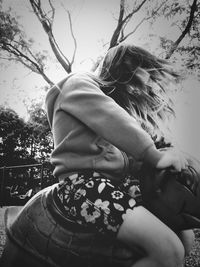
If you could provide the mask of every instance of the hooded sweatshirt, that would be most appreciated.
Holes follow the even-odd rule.
[[[68,175],[74,172],[85,170],[93,170],[115,178],[125,176],[129,168],[128,159],[130,157],[137,161],[144,161],[154,166],[161,157],[161,153],[156,149],[154,143],[149,134],[144,131],[136,120],[131,116],[110,97],[103,93],[100,87],[91,74],[87,73],[73,73],[68,76],[58,84],[53,86],[46,95],[46,107],[48,120],[53,134],[54,149],[51,155],[51,162],[55,167],[54,174],[60,181]]]

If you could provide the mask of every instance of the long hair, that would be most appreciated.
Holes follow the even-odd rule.
[[[179,76],[173,69],[168,62],[153,55],[142,48],[126,44],[121,44],[109,50],[103,60],[99,73],[99,77],[102,83],[101,89],[112,98],[131,115],[135,117],[142,127],[152,135],[159,134],[163,135],[161,124],[171,117],[171,115],[175,115],[173,107],[173,103],[169,95],[171,82],[176,80]]]

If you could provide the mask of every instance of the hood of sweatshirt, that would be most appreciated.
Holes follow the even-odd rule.
[[[53,118],[54,110],[54,106],[57,98],[60,93],[60,88],[56,85],[54,85],[48,92],[46,96],[45,103],[47,115],[47,117],[50,127],[52,127]]]
[[[45,104],[47,115],[47,117],[50,127],[52,127],[53,118],[54,110],[54,106],[57,98],[61,92],[63,84],[74,74],[71,74],[69,75],[63,79],[57,84],[53,85],[49,91],[48,92],[45,99]]]

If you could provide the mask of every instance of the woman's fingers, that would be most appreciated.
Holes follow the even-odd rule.
[[[175,150],[169,149],[171,150],[162,151],[163,155],[159,161],[158,162],[156,167],[160,169],[169,168],[171,167],[172,169],[172,171],[180,172],[182,170],[187,168],[188,164],[187,160],[186,159],[182,153],[176,150]]]

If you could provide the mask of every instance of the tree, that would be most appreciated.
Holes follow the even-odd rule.
[[[170,57],[174,52],[180,44],[181,42],[187,34],[191,34],[190,33],[192,26],[196,28],[197,20],[197,15],[198,17],[200,13],[199,12],[196,16],[195,13],[198,11],[197,0],[193,0],[193,2],[189,10],[182,7],[181,6],[179,2],[174,2],[170,9],[170,14],[176,14],[174,13],[178,12],[182,13],[184,11],[186,11],[187,16],[186,17],[181,23],[180,27],[181,33],[179,37],[173,42],[166,55],[166,58],[170,58]],[[168,13],[169,6],[166,6],[165,9]],[[167,14],[165,15],[169,16],[169,14]]]
[[[32,47],[34,43],[32,39],[27,40],[25,34],[23,30],[20,26],[16,18],[10,15],[11,8],[6,12],[2,10],[2,0],[0,3],[0,47],[1,55],[0,55],[2,59],[11,60],[16,61],[14,62],[19,62],[32,71],[42,76],[48,84],[52,85],[54,83],[50,79],[45,73],[45,61],[47,57],[44,51],[38,52],[33,51]]]
[[[32,48],[34,43],[33,39],[27,39],[22,27],[18,23],[17,19],[10,14],[11,8],[7,11],[2,11],[2,0],[0,3],[0,50],[4,52],[1,56],[2,59],[13,60],[21,63],[26,67],[32,71],[41,75],[49,85],[54,85],[50,78],[46,75],[45,70],[45,62],[47,58],[45,51],[34,52]],[[71,60],[65,57],[65,56],[59,47],[58,43],[57,43],[53,33],[53,26],[55,10],[50,0],[49,2],[48,11],[44,11],[40,1],[36,0],[30,0],[30,3],[45,32],[48,36],[48,39],[53,52],[59,63],[60,63],[67,73],[71,73],[73,63],[74,63],[77,45],[75,37],[73,32],[71,16],[69,11],[67,11],[70,27],[71,33],[74,43],[74,52]]]
[[[0,119],[1,123],[0,128],[0,158],[1,166],[9,166],[27,164],[40,163],[49,160],[50,154],[53,148],[53,142],[51,133],[46,114],[39,104],[32,105],[30,111],[30,118],[28,122],[26,122],[18,116],[16,112],[11,109],[0,107]]]
[[[25,125],[24,121],[20,118],[19,117],[16,112],[10,109],[5,109],[4,107],[0,107],[0,119],[1,123],[0,128],[0,158],[1,166],[8,165],[15,165],[20,163],[22,159],[26,158],[27,154],[26,148],[23,145],[24,135],[23,130]]]
[[[120,7],[119,16],[117,21],[117,25],[114,31],[109,44],[109,48],[111,48],[124,41],[130,36],[134,34],[136,31],[145,21],[152,20],[156,17],[159,13],[158,13],[161,8],[166,2],[167,1],[164,1],[155,6],[155,2],[149,11],[148,7],[147,6],[148,11],[147,11],[145,16],[141,18],[137,24],[128,32],[125,32],[128,24],[134,16],[135,15],[148,3],[148,0],[138,1],[134,1],[131,8],[128,8],[132,10],[131,11],[127,10],[126,5],[126,1],[124,0],[120,0]]]
[[[46,113],[42,107],[42,103],[32,103],[32,105],[29,109],[29,113],[30,117],[27,123],[27,126],[29,130],[30,128],[29,140],[28,140],[31,157],[32,157],[38,160],[39,162],[48,161],[52,150],[53,148],[53,143],[52,136],[49,124],[47,118]]]
[[[134,1],[132,9],[129,13],[125,12],[126,8],[126,0],[120,0],[120,8],[118,20],[116,29],[115,29],[110,42],[110,48],[127,39],[130,35],[134,34],[141,24],[148,20],[149,22],[153,22],[158,18],[162,16],[168,19],[176,18],[176,22],[173,22],[174,26],[178,26],[180,30],[180,34],[175,41],[168,41],[168,46],[166,50],[166,54],[165,58],[169,59],[172,55],[178,48],[184,38],[189,35],[190,40],[198,39],[195,43],[199,42],[200,35],[199,32],[199,24],[200,12],[199,10],[200,4],[197,0],[193,0],[192,3],[188,0],[183,3],[177,0],[175,1],[160,1],[162,2],[151,1],[151,8],[147,7],[148,2],[147,0],[139,1],[140,2]],[[137,12],[139,12],[144,6],[146,9],[146,15],[142,17],[138,24],[134,25],[133,29],[129,32],[125,34],[125,30],[127,25]],[[181,15],[185,15],[181,21],[179,16],[177,19],[177,15]]]
[[[173,16],[175,19],[174,25],[179,29],[179,34],[174,40],[167,38],[161,38],[161,46],[165,49],[166,53],[165,59],[169,59],[172,55],[177,54],[181,55],[184,61],[185,68],[194,69],[199,69],[200,65],[199,61],[200,51],[199,45],[200,39],[200,31],[199,27],[200,19],[200,3],[198,0],[188,1],[190,0],[184,1],[184,4],[176,0],[171,3],[167,3],[163,9],[163,16],[170,20]],[[181,43],[183,43],[183,39],[186,40],[186,45]],[[183,18],[181,21],[179,18],[181,15]]]
[[[51,0],[48,1],[49,5],[48,8],[50,8],[46,11],[45,12],[43,8],[40,0],[29,0],[33,9],[33,10],[40,22],[45,32],[48,36],[49,42],[54,53],[54,54],[66,72],[69,73],[72,71],[72,65],[73,65],[76,53],[77,46],[76,39],[73,32],[72,22],[70,12],[67,10],[68,17],[70,25],[70,29],[71,33],[74,43],[74,50],[71,61],[64,55],[55,39],[53,32],[53,25],[55,14],[55,9],[53,5]]]
[[[160,38],[160,44],[165,53],[166,59],[178,54],[185,56],[189,51],[189,55],[186,60],[189,68],[194,68],[199,64],[199,60],[194,58],[199,55],[199,22],[200,18],[199,13],[199,0],[178,1],[166,0],[161,1],[157,0],[150,1],[148,0],[136,0],[132,1],[124,0],[120,0],[119,13],[115,28],[111,37],[106,46],[106,50],[120,43],[133,37],[136,32],[144,23],[154,24],[159,18],[163,17],[172,20],[172,27],[178,27],[182,30],[175,40],[167,37],[163,34]],[[1,28],[0,47],[1,51],[7,52],[7,58],[13,60],[20,62],[33,71],[41,75],[50,85],[53,83],[50,78],[45,75],[45,63],[46,55],[41,52],[33,52],[32,48],[33,40],[27,40],[25,34],[15,18],[14,18],[7,12],[1,11],[0,18]],[[63,10],[65,10],[68,18],[68,22],[70,29],[69,35],[66,35],[67,45],[71,36],[74,44],[74,50],[70,59],[65,56],[60,47],[56,39],[54,32],[54,23],[56,11],[55,4],[52,0],[45,1],[35,0],[29,0],[32,9],[39,21],[44,31],[48,38],[49,44],[56,59],[68,74],[72,71],[75,60],[77,48],[77,43],[73,29],[73,23],[71,14],[67,8],[62,4]],[[183,40],[188,39],[188,44],[184,47]],[[135,16],[141,19],[134,21]],[[99,62],[93,67],[96,68]]]
[[[188,0],[184,3],[177,0],[175,1],[167,1],[169,0],[159,1],[156,0],[152,1],[144,0],[140,1],[134,0],[129,5],[127,0],[120,0],[119,17],[118,15],[117,24],[110,39],[108,49],[124,41],[134,34],[144,22],[153,23],[158,18],[162,16],[169,18],[176,18],[177,13],[185,14],[184,18],[178,21],[181,32],[175,41],[171,40],[166,40],[166,38],[161,38],[161,44],[163,48],[166,48],[165,53],[165,58],[168,59],[177,51],[182,54],[186,55],[189,50],[193,60],[195,60],[195,56],[199,54],[199,48],[198,44],[200,35],[199,32],[199,5],[198,0],[193,0],[192,3]],[[63,65],[62,59],[57,56],[58,51],[62,54],[59,49],[55,50],[55,39],[52,33],[52,27],[54,19],[55,11],[51,0],[49,2],[51,9],[48,13],[43,11],[40,0],[30,0],[32,6],[34,11],[41,23],[45,31],[49,37],[49,41],[59,62]],[[69,11],[68,11],[71,32],[74,42],[75,47],[71,62],[65,58],[67,64],[64,68],[68,73],[71,72],[71,67],[74,61],[77,46],[75,37],[74,37],[71,17]],[[127,29],[131,21],[141,10],[145,11],[141,19],[128,30]],[[179,47],[183,39],[187,37],[190,34],[190,41],[197,44],[195,45],[185,47],[183,46]],[[101,57],[99,57],[98,60],[93,69],[97,67]],[[190,64],[188,62],[187,66],[194,68],[195,64]],[[164,40],[168,42],[168,46],[163,45]],[[188,61],[191,63],[191,57],[187,57]],[[52,14],[50,18],[47,14]],[[197,59],[196,64],[199,62]],[[191,34],[192,30],[194,34]]]

